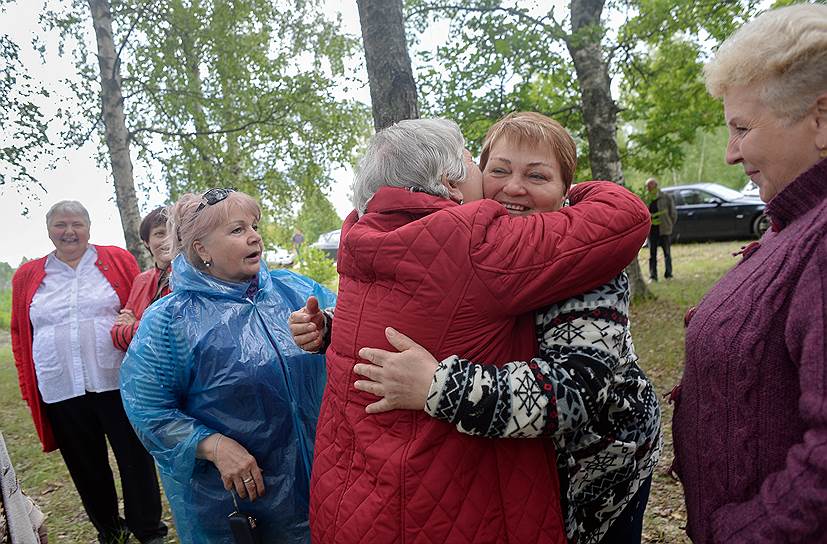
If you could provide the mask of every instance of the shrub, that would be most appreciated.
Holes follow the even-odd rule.
[[[11,301],[12,289],[6,289],[1,291],[0,292],[0,330],[10,330]]]
[[[325,252],[320,249],[307,245],[301,249],[301,257],[295,265],[297,271],[302,274],[311,278],[321,284],[329,287],[334,284],[337,278],[337,272],[335,262],[327,256]]]

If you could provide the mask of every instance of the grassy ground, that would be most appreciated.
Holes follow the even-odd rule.
[[[703,294],[737,261],[730,255],[743,244],[736,242],[710,244],[682,245],[673,247],[675,279],[652,284],[651,289],[658,298],[635,304],[632,313],[632,329],[641,364],[661,394],[669,391],[679,379],[683,362],[683,316],[686,309],[697,302]],[[47,514],[51,542],[80,543],[94,543],[94,531],[86,518],[79,500],[59,453],[45,454],[41,452],[27,408],[20,396],[7,333],[0,330],[0,412],[3,416],[0,425],[23,487],[40,505]],[[685,513],[680,486],[664,473],[671,462],[671,407],[663,403],[666,448],[653,484],[644,533],[644,542],[676,544],[690,542],[684,537]],[[645,269],[648,249],[641,251],[641,263]],[[164,516],[169,526],[173,525],[166,504]]]

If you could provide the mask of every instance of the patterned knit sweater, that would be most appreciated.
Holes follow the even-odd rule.
[[[551,437],[556,445],[561,474],[568,480],[566,523],[569,543],[597,544],[657,464],[661,447],[660,410],[652,385],[638,365],[629,329],[629,283],[624,273],[611,282],[595,290],[537,312],[539,356],[529,362],[513,362],[501,367],[472,363],[454,356],[441,361],[435,373],[425,410],[434,417],[456,424],[458,430],[468,434],[492,437]]]
[[[673,421],[676,468],[684,487],[688,517],[687,532],[696,544],[721,543],[733,544],[827,543],[827,312],[827,160],[822,160],[771,200],[766,211],[774,226],[703,299],[688,324],[686,339],[686,363]]]

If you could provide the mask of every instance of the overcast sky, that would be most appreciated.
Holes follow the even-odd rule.
[[[46,234],[45,213],[53,203],[66,199],[79,200],[88,208],[91,218],[91,242],[99,244],[111,244],[124,246],[124,238],[115,199],[114,190],[108,170],[97,168],[94,157],[96,150],[93,142],[80,149],[62,153],[49,161],[58,166],[52,170],[45,168],[46,162],[33,169],[48,193],[38,189],[30,195],[20,194],[13,188],[0,187],[0,217],[4,218],[3,234],[0,238],[0,260],[17,267],[24,256],[30,259],[42,256],[54,249]],[[44,33],[37,21],[41,2],[33,0],[19,0],[0,15],[0,33],[9,35],[21,48],[21,57],[31,76],[45,84],[48,89],[58,94],[50,100],[52,107],[61,101],[60,90],[66,87],[60,80],[74,75],[75,71],[70,58],[57,56],[57,35],[46,36],[47,53],[45,65],[31,47],[32,36]],[[336,181],[329,196],[340,216],[345,217],[352,207],[347,196],[352,174],[346,171],[334,172]],[[359,23],[355,0],[327,0],[331,9],[343,14],[343,31],[359,36]],[[164,203],[165,195],[159,192],[144,194],[138,191],[139,206],[142,214]],[[352,96],[369,104],[369,89],[354,89]],[[139,163],[134,160],[136,181],[142,176]],[[27,216],[20,215],[24,206],[28,208]]]

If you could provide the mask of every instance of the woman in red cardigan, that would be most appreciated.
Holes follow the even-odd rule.
[[[133,280],[139,271],[135,257],[119,247],[89,245],[90,222],[87,210],[77,201],[60,201],[45,215],[49,236],[56,250],[45,257],[24,263],[13,276],[11,331],[13,352],[23,398],[29,405],[44,451],[60,450],[87,513],[98,532],[100,543],[122,542],[131,531],[142,543],[163,541],[168,529],[161,521],[160,492],[152,459],[138,440],[124,412],[119,391],[119,369],[124,353],[113,346],[109,332],[132,287]],[[123,492],[125,521],[120,517],[114,479],[108,462],[107,439],[111,445],[119,466]]]
[[[169,293],[170,262],[167,248],[165,244],[167,215],[165,207],[158,207],[145,216],[140,225],[140,236],[145,246],[152,256],[154,263],[153,267],[143,272],[136,277],[127,301],[117,318],[111,330],[112,343],[119,349],[126,352],[139,325],[141,317],[148,306]]]

